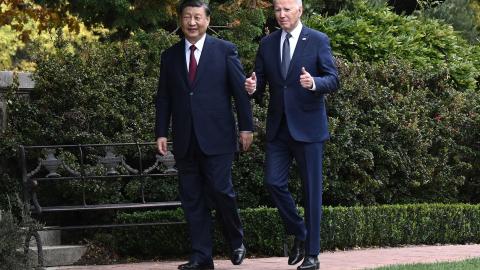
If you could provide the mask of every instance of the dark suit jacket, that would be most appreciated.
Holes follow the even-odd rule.
[[[281,73],[280,42],[282,30],[279,30],[262,39],[257,55],[255,65],[255,70],[257,78],[257,85],[256,98],[262,98],[268,82],[270,96],[267,120],[267,140],[271,141],[275,138],[283,116],[285,114],[291,136],[297,141],[308,142],[321,142],[329,138],[327,117],[324,98],[324,94],[336,91],[339,85],[336,66],[332,54],[328,37],[323,33],[303,26],[291,61],[286,80]],[[302,67],[308,71],[314,79],[316,86],[315,92],[302,87],[299,81]]]
[[[234,101],[237,114],[239,131],[253,131],[252,110],[248,95],[244,89],[245,75],[235,46],[231,43],[207,35],[198,65],[195,82],[191,86],[187,78],[187,68],[185,58],[185,40],[181,41],[162,53],[161,62],[161,69],[156,102],[156,137],[167,137],[170,121],[172,122],[173,142],[174,153],[176,157],[184,156],[189,146],[191,136],[195,133],[200,148],[206,155],[215,155],[235,152],[237,148],[237,134],[234,115],[232,109],[232,96]]]

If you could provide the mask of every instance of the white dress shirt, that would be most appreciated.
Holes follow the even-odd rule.
[[[301,22],[299,20],[299,22],[295,28],[290,32],[291,36],[289,40],[290,46],[290,59],[294,58],[293,57],[294,52],[299,39],[300,33],[301,35],[302,26],[303,26]],[[282,53],[283,44],[285,40],[287,32],[283,30],[282,31],[280,43],[280,56],[282,60],[283,58],[283,51]]]
[[[299,22],[295,28],[290,32],[291,36],[289,40],[290,48],[290,59],[292,59],[297,44],[300,37],[301,31],[303,26],[301,22],[299,20]],[[281,61],[283,58],[283,51],[282,53],[283,44],[285,40],[287,32],[283,29],[282,32],[280,42],[280,53]],[[312,80],[312,88],[308,90],[316,90],[315,82],[316,81]]]
[[[186,38],[185,41],[185,57],[186,61],[187,71],[189,71],[190,55],[190,47],[191,45],[195,45],[196,49],[194,52],[194,56],[198,65],[203,48],[206,37],[206,34],[204,34],[203,37],[194,44],[190,43]]]

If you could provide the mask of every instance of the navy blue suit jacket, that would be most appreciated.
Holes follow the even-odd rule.
[[[282,30],[276,31],[262,39],[256,58],[255,67],[257,82],[256,98],[262,98],[268,82],[270,96],[267,119],[267,140],[272,141],[277,134],[283,115],[286,117],[290,133],[295,140],[305,142],[320,142],[329,139],[328,125],[325,105],[324,94],[336,91],[339,85],[336,66],[332,54],[329,39],[324,33],[303,26],[291,61],[286,79],[283,78],[281,71],[280,44]],[[314,77],[316,90],[312,91],[302,87],[299,81],[302,67]]]
[[[156,101],[156,137],[168,137],[170,122],[172,123],[173,151],[176,157],[183,157],[188,149],[192,134],[196,135],[199,146],[206,155],[213,155],[231,153],[237,151],[237,132],[235,124],[235,119],[232,108],[232,97],[235,103],[239,131],[253,131],[252,110],[248,95],[244,89],[245,75],[234,44],[207,35],[201,54],[194,83],[190,85],[187,76],[187,68],[185,58],[185,40],[179,42],[163,52],[161,58],[161,68]]]

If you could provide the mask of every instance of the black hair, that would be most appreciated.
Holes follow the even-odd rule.
[[[203,1],[199,0],[182,0],[178,6],[177,10],[177,14],[180,16],[185,8],[188,7],[203,7],[208,18],[208,15],[209,17],[211,12],[208,5],[208,4]]]

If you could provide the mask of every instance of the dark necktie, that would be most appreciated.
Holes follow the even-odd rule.
[[[193,83],[195,79],[197,67],[197,63],[195,58],[194,53],[196,49],[195,45],[191,45],[190,48],[190,53],[189,70],[188,77],[190,84],[194,84]]]
[[[282,59],[281,64],[282,74],[285,79],[287,76],[288,71],[291,59],[290,53],[290,49],[289,38],[291,37],[291,33],[287,33],[283,44],[282,53]]]

